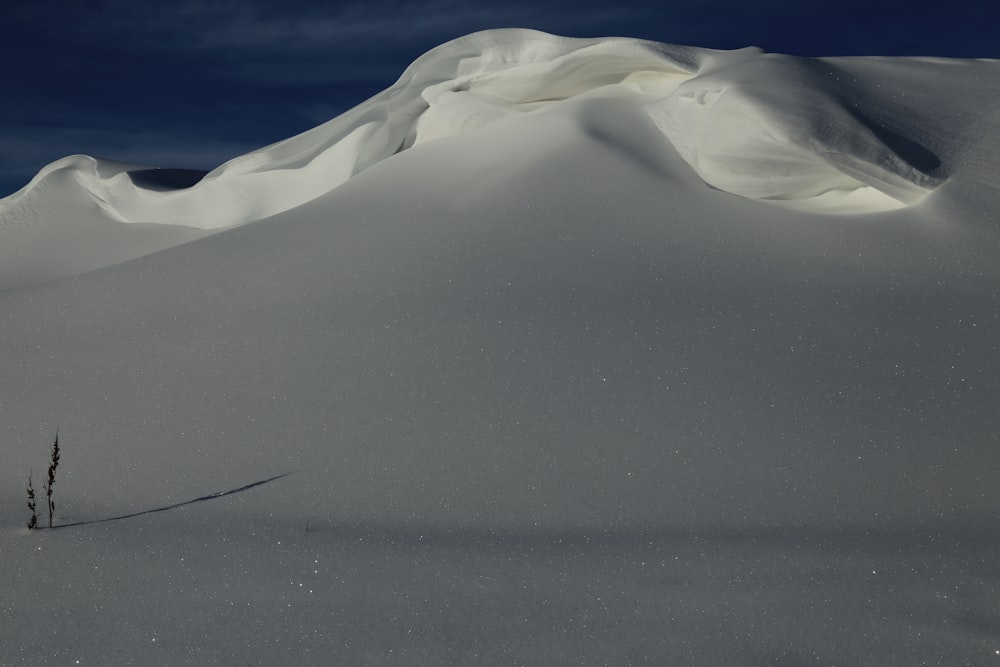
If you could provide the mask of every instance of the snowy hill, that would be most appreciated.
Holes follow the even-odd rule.
[[[165,230],[152,224],[211,231],[259,220],[318,198],[377,163],[427,141],[463,135],[606,98],[628,106],[654,126],[671,147],[704,182],[723,191],[800,210],[861,213],[890,210],[917,203],[945,181],[969,151],[989,157],[989,146],[977,146],[996,96],[995,63],[920,59],[805,59],[746,50],[721,52],[625,39],[568,39],[522,30],[477,33],[439,47],[417,60],[392,87],[352,110],[312,130],[235,159],[206,174],[124,164],[83,156],[66,157],[44,168],[25,188],[0,202],[0,233],[4,234],[3,279],[18,284],[61,277],[157,250],[168,244],[168,232],[177,243],[197,237],[191,230]],[[87,252],[87,261],[59,255],[60,247],[38,247],[38,237],[100,238],[107,250]],[[117,223],[144,223],[144,232],[121,230]],[[75,212],[74,223],[57,222],[68,209]],[[940,84],[925,86],[928,76]]]
[[[424,54],[387,90],[328,123],[200,174],[73,156],[54,163],[0,205],[0,348],[4,518],[0,546],[10,565],[1,598],[3,664],[80,663],[533,664],[628,663],[789,664],[990,664],[999,648],[997,470],[1000,465],[1000,296],[1000,62],[867,58],[800,59],[747,49],[728,53],[625,39],[570,39],[511,29],[470,35]],[[29,469],[39,481],[56,426],[65,450],[56,493],[58,530],[26,531],[23,491]],[[73,620],[53,639],[44,620],[56,611]],[[101,641],[111,623],[125,625],[125,638]]]

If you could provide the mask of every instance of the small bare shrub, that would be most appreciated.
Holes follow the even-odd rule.
[[[48,514],[48,527],[52,528],[53,524],[55,504],[53,498],[53,490],[56,472],[60,458],[59,436],[57,431],[54,442],[50,451],[50,463],[48,469],[48,477],[43,487],[46,495]],[[38,528],[38,518],[35,491],[33,487],[32,473],[29,472],[27,488],[27,505],[31,513],[27,526],[29,530]]]
[[[58,431],[57,431],[54,442],[51,449],[51,458],[48,470],[48,480],[45,486],[48,508],[48,527],[52,528],[53,524],[54,506],[54,502],[52,499],[55,474],[60,458],[60,453]]]
[[[27,491],[28,500],[27,505],[31,512],[30,518],[27,524],[27,528],[31,530],[37,527],[37,520],[38,520],[36,508],[35,494],[32,483],[32,474],[29,472]]]

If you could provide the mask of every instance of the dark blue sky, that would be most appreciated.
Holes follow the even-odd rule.
[[[1000,58],[1000,7],[992,0],[958,0],[925,6],[918,2],[774,0],[604,0],[518,0],[503,3],[450,1],[404,2],[376,0],[354,3],[319,2],[315,0],[177,0],[146,4],[131,0],[64,0],[0,9],[0,197],[22,187],[41,166],[66,154],[81,153],[157,166],[211,168],[229,158],[317,125],[390,85],[413,59],[440,43],[476,30],[503,27],[529,27],[567,36],[629,36],[718,49],[757,45],[768,51],[804,55],[921,55]]]

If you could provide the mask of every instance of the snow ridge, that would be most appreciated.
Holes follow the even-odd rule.
[[[231,160],[186,187],[173,187],[169,173],[150,181],[151,170],[77,155],[49,164],[23,189],[0,202],[0,228],[27,223],[47,213],[45,183],[55,179],[98,208],[108,220],[219,229],[268,217],[320,197],[365,170],[403,150],[440,138],[475,132],[510,117],[551,109],[566,100],[589,96],[609,96],[629,101],[651,118],[688,165],[711,187],[745,197],[811,211],[872,212],[916,204],[942,182],[939,159],[920,144],[922,139],[881,131],[855,90],[835,79],[835,67],[821,61],[768,54],[753,48],[724,52],[624,38],[571,39],[529,30],[511,29],[476,33],[439,46],[415,61],[393,86],[351,110],[311,130]]]

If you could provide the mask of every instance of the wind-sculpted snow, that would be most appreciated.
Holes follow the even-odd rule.
[[[323,126],[231,161],[210,173],[151,169],[75,155],[52,164],[0,211],[0,542],[6,577],[0,587],[0,662],[7,664],[331,664],[984,665],[997,663],[1000,589],[1000,411],[1000,62],[915,59],[797,59],[752,51],[718,52],[623,39],[566,40],[524,30],[476,34],[429,52],[387,91]],[[33,470],[37,486],[56,428],[64,457],[56,490],[56,530],[28,531],[24,489]]]
[[[942,181],[940,159],[911,137],[901,136],[871,120],[865,107],[871,104],[859,88],[841,82],[849,75],[822,61],[763,54],[725,67],[712,69],[684,82],[676,91],[650,107],[650,113],[678,151],[706,182],[727,192],[765,201],[789,204],[808,211],[873,212],[918,203]]]
[[[923,137],[883,128],[871,115],[881,102],[829,62],[765,54],[756,49],[722,52],[629,39],[567,39],[527,30],[503,30],[474,34],[440,46],[417,60],[392,87],[336,118],[302,134],[231,160],[198,180],[163,178],[150,185],[150,169],[114,165],[82,157],[67,158],[46,166],[27,187],[0,202],[0,229],[58,213],[45,206],[45,183],[58,175],[110,220],[180,225],[203,229],[223,228],[267,217],[319,197],[373,165],[411,147],[435,139],[474,132],[516,116],[550,110],[573,98],[601,96],[627,100],[649,116],[685,161],[708,185],[740,196],[817,211],[872,212],[919,203],[940,182],[945,171],[940,159],[922,144]]]

